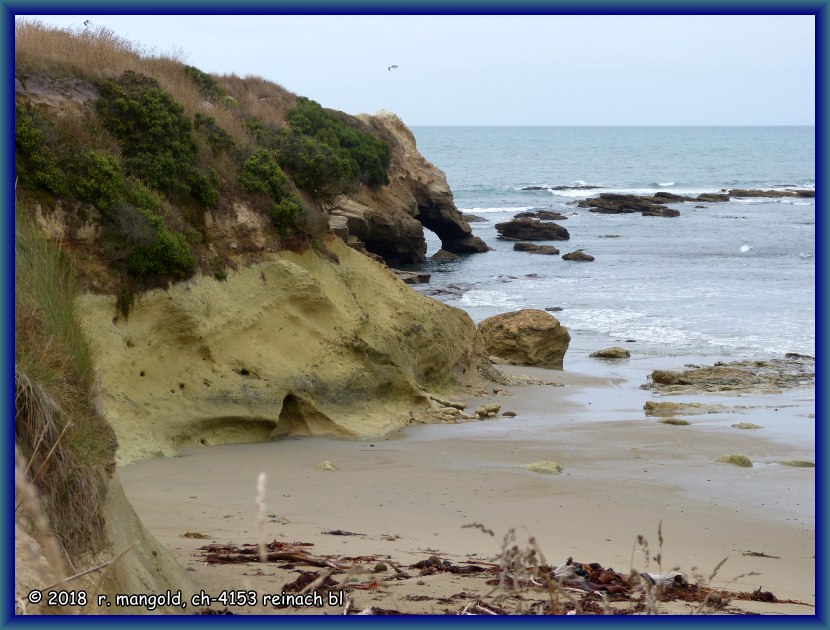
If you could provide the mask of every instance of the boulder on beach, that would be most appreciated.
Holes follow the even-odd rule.
[[[778,463],[784,466],[795,467],[810,468],[815,467],[815,463],[810,461],[802,460],[785,460]]]
[[[631,354],[627,349],[616,347],[611,347],[593,352],[589,356],[593,358],[612,359],[625,359],[630,358]]]
[[[551,255],[558,255],[559,251],[556,247],[543,245],[539,245],[523,242],[516,242],[513,247],[514,251],[521,251],[534,254]]]
[[[663,417],[658,420],[659,423],[678,426],[685,426],[690,425],[689,421],[684,419],[671,416]]]
[[[477,331],[478,341],[484,347],[486,355],[498,357],[509,364],[535,366],[562,370],[564,357],[570,341],[570,336],[567,330],[555,317],[544,311],[535,309],[524,309],[487,318],[480,323]]]
[[[591,262],[596,259],[592,256],[587,254],[581,249],[562,255],[562,259],[568,261],[587,262]]]
[[[753,465],[751,460],[747,456],[740,454],[730,454],[717,457],[715,461],[719,463],[725,463],[741,467],[752,467]]]
[[[755,430],[763,428],[762,426],[749,422],[742,422],[731,425],[730,427],[745,430]]]
[[[549,222],[543,222],[538,219],[532,218],[520,218],[501,223],[495,225],[496,229],[499,233],[499,238],[507,240],[527,240],[531,241],[550,240],[569,240],[570,236],[567,229],[555,223]]]

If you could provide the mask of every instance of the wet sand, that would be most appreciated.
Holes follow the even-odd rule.
[[[267,567],[257,576],[257,565],[208,566],[195,550],[207,543],[256,543],[256,480],[260,472],[267,473],[265,540],[314,542],[313,553],[349,556],[387,555],[405,567],[435,554],[456,562],[472,557],[491,561],[499,551],[503,534],[514,527],[521,543],[534,536],[549,564],[560,565],[569,557],[627,572],[631,567],[658,571],[653,559],[648,567],[633,545],[639,534],[648,539],[653,557],[658,547],[658,525],[662,522],[663,568],[708,575],[726,557],[712,585],[735,591],[769,590],[779,598],[815,604],[815,469],[780,466],[777,462],[796,459],[815,461],[813,388],[763,396],[660,396],[638,388],[656,361],[613,363],[572,356],[565,372],[505,367],[506,372],[539,376],[566,386],[505,387],[512,395],[469,399],[471,406],[494,400],[518,416],[458,424],[410,426],[392,437],[353,441],[324,438],[285,438],[269,443],[214,446],[183,451],[179,457],[156,459],[118,469],[125,491],[144,523],[209,592],[241,587],[276,593],[297,575]],[[356,591],[354,607],[374,605],[412,612],[441,612],[435,601],[415,606],[406,596],[459,592],[460,584],[447,577],[432,576],[419,585],[412,580],[371,593]],[[641,408],[646,400],[725,404],[725,413],[686,416],[690,426],[671,426],[645,415]],[[745,609],[813,615],[812,606],[765,606],[746,602]],[[553,460],[564,468],[560,475],[537,474],[521,466],[541,460]],[[747,469],[712,461],[729,452],[746,454],[756,465]],[[765,426],[757,431],[730,428],[739,421]],[[494,531],[495,537],[463,526],[477,522]],[[338,529],[362,534],[358,536],[331,536],[321,532]],[[680,367],[684,360],[664,359],[666,367]],[[204,534],[208,539],[183,538],[186,531]],[[324,460],[333,463],[335,470],[320,469]]]

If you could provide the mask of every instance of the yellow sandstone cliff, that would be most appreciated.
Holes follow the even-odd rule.
[[[277,435],[376,436],[398,428],[438,407],[422,388],[440,389],[473,377],[475,327],[467,314],[416,293],[382,265],[345,246],[340,238],[329,236],[326,245],[335,256],[327,258],[310,249],[303,253],[283,252],[268,255],[263,261],[230,272],[225,282],[206,276],[142,294],[126,318],[115,316],[115,297],[89,294],[81,298],[79,307],[95,349],[102,388],[104,414],[118,435],[120,464],[160,454],[170,455],[182,446],[264,440]]]

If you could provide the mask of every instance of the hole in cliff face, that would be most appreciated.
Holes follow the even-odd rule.
[[[303,435],[307,436],[330,435],[347,435],[344,431],[333,422],[329,417],[317,410],[313,403],[290,394],[285,397],[276,428],[274,432],[274,436],[287,435]]]

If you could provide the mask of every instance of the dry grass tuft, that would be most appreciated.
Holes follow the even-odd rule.
[[[19,212],[16,217],[15,244],[16,263],[15,272],[15,438],[26,463],[25,468],[38,492],[57,536],[70,555],[97,550],[103,542],[103,517],[100,508],[105,498],[108,481],[114,469],[115,438],[111,428],[93,409],[91,397],[95,387],[93,357],[82,333],[73,301],[77,285],[75,276],[57,246],[48,244]]]

